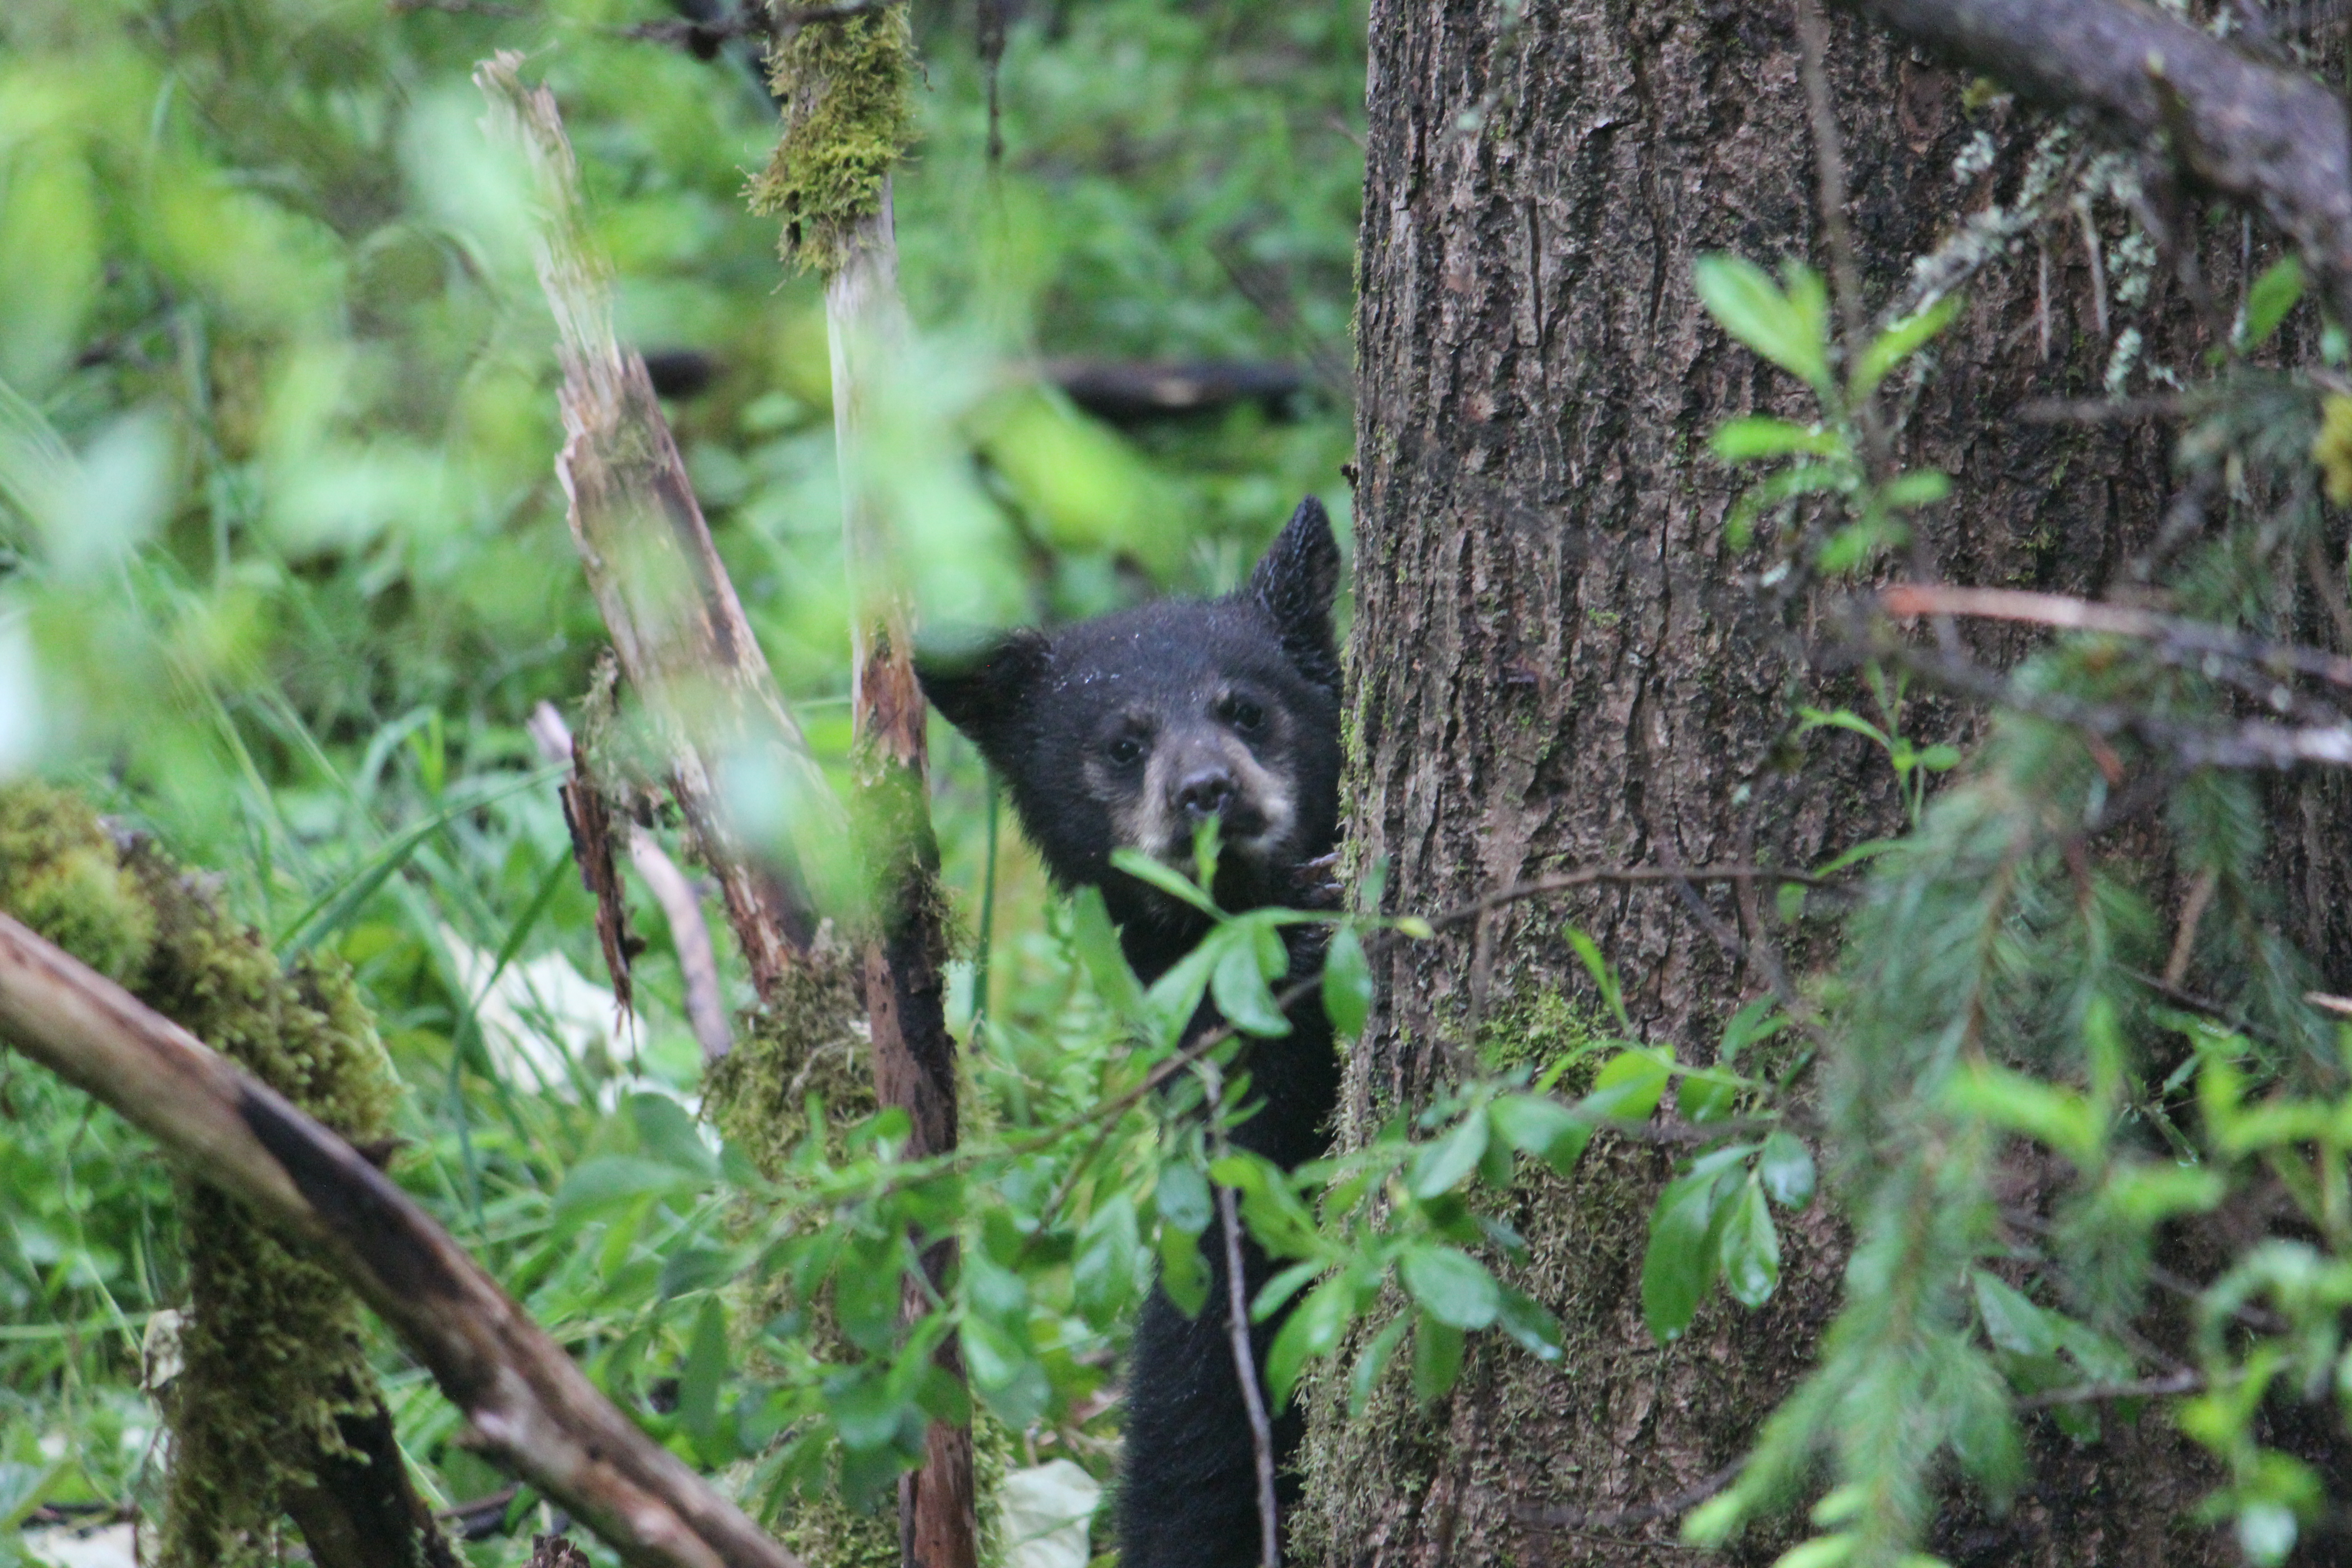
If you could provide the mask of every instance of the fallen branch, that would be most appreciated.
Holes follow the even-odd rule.
[[[1835,0],[1842,8],[2046,105],[2091,109],[2127,144],[2142,146],[2168,135],[2172,156],[2188,174],[2219,194],[2253,204],[2300,248],[2337,320],[2352,320],[2352,130],[2343,100],[2302,70],[2255,62],[2183,19],[2125,0]]]
[[[348,1143],[181,1028],[9,917],[0,915],[0,1037],[140,1126],[191,1173],[246,1202],[272,1226],[310,1248],[372,1307],[467,1419],[467,1444],[541,1489],[643,1568],[801,1568],[800,1562],[604,1399],[563,1351],[404,1192]]]

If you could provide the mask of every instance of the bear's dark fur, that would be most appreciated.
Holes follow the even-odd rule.
[[[1339,562],[1327,515],[1311,497],[1301,505],[1239,594],[1219,601],[1157,603],[1045,635],[1024,630],[958,657],[927,658],[919,667],[926,696],[980,748],[1005,783],[1024,828],[1061,885],[1100,887],[1131,964],[1147,984],[1171,967],[1206,931],[1205,916],[1110,867],[1114,848],[1131,847],[1189,869],[1196,822],[1218,816],[1222,842],[1215,895],[1227,910],[1322,902],[1326,885],[1316,866],[1332,851],[1337,832],[1339,669],[1330,618]],[[1189,1320],[1156,1288],[1139,1317],[1128,1373],[1120,1531],[1121,1568],[1245,1568],[1260,1560],[1254,1448],[1226,1330],[1226,1271],[1215,1232],[1202,1237],[1214,1281],[1202,1314]],[[1292,1010],[1290,1035],[1249,1043],[1245,1062],[1257,1108],[1234,1131],[1234,1142],[1289,1168],[1322,1152],[1339,1076],[1328,1021],[1312,996]],[[1275,1424],[1282,1502],[1297,1496],[1286,1466],[1302,1427],[1295,1407]],[[1320,963],[1319,932],[1294,927],[1291,975],[1310,974]],[[1267,1269],[1255,1245],[1244,1247],[1244,1288],[1254,1296]],[[1253,1330],[1261,1367],[1279,1318]],[[1194,1035],[1221,1021],[1205,1002]]]

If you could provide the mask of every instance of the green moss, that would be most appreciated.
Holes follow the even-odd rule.
[[[911,92],[916,67],[906,6],[900,5],[846,20],[800,26],[778,44],[770,57],[771,79],[784,106],[784,128],[768,167],[752,180],[749,194],[753,209],[782,218],[782,254],[785,259],[828,275],[842,266],[852,229],[878,210],[886,179],[918,135]]]
[[[792,968],[770,1004],[743,1017],[734,1049],[710,1068],[705,1085],[706,1103],[719,1129],[772,1178],[781,1170],[804,1132],[807,1097],[819,1094],[836,1127],[864,1118],[876,1108],[868,1044],[853,984],[855,958],[838,947],[821,947]]]
[[[1599,1043],[1614,1038],[1605,1014],[1558,989],[1543,989],[1525,996],[1515,996],[1491,1006],[1478,1030],[1475,1044],[1476,1057],[1486,1071],[1497,1072],[1523,1065],[1541,1071],[1561,1058],[1591,1055]]]
[[[337,963],[281,966],[260,934],[224,916],[208,891],[147,843],[120,849],[84,802],[42,785],[0,789],[0,906],[122,981],[140,997],[350,1139],[373,1142],[388,1131],[397,1084],[348,971]],[[161,1557],[172,1568],[277,1563],[286,1497],[309,1483],[311,1457],[345,1452],[337,1418],[375,1410],[382,1397],[364,1355],[358,1305],[330,1271],[289,1251],[238,1202],[191,1180],[180,1184],[191,1297],[179,1339],[182,1367],[161,1398],[173,1438]]]
[[[112,979],[123,981],[143,969],[153,942],[154,917],[121,867],[117,846],[97,817],[79,798],[36,783],[0,789],[0,908],[77,958]]]

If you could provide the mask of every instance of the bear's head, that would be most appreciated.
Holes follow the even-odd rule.
[[[1171,901],[1110,867],[1111,851],[1123,847],[1189,868],[1198,825],[1216,817],[1223,840],[1216,895],[1234,910],[1281,900],[1298,868],[1329,852],[1337,831],[1339,670],[1331,622],[1339,554],[1325,510],[1312,497],[1303,502],[1237,595],[1209,602],[1161,601],[1047,633],[1019,630],[955,652],[928,653],[917,665],[926,697],[977,746],[1005,783],[1023,825],[1059,883],[1100,886],[1119,922],[1171,920]]]

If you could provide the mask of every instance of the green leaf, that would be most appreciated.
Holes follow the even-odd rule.
[[[2209,1212],[2219,1205],[2228,1193],[2228,1182],[2221,1173],[2206,1166],[2185,1166],[2137,1162],[2119,1165],[2111,1173],[2103,1195],[2108,1206],[2129,1222],[2148,1228],[2185,1212]]]
[[[2039,1141],[2070,1158],[2080,1167],[2096,1163],[2105,1142],[2105,1123],[2096,1108],[2081,1092],[1980,1061],[1957,1071],[1946,1091],[1946,1100],[1953,1110],[1982,1119]]]
[[[644,1150],[655,1158],[680,1171],[706,1180],[715,1180],[719,1173],[718,1157],[704,1140],[690,1113],[675,1100],[664,1095],[640,1092],[629,1096],[625,1105]]]
[[[1412,1368],[1414,1394],[1417,1402],[1425,1406],[1448,1393],[1458,1378],[1463,1360],[1465,1338],[1462,1331],[1441,1321],[1426,1311],[1415,1313]]]
[[[1979,1319],[1990,1342],[1999,1348],[2026,1356],[2047,1356],[2056,1353],[2063,1337],[2053,1316],[1992,1274],[1983,1270],[1972,1270],[1969,1277]]]
[[[1850,379],[1850,396],[1857,402],[1870,395],[1892,370],[1942,331],[1958,312],[1963,298],[1956,293],[1948,294],[1918,312],[1893,323],[1866,346]]]
[[[1169,1298],[1187,1317],[1197,1317],[1205,1307],[1212,1280],[1209,1269],[1200,1252],[1198,1235],[1172,1225],[1163,1225],[1159,1232],[1160,1286]]]
[[[1890,510],[1902,511],[1941,501],[1949,495],[1951,489],[1950,478],[1937,469],[1915,469],[1897,475],[1881,489],[1878,498],[1880,503]]]
[[[1714,1278],[1717,1263],[1715,1232],[1717,1173],[1685,1177],[1666,1185],[1654,1211],[1641,1280],[1644,1321],[1658,1342],[1670,1342],[1683,1334]]]
[[[1697,1125],[1725,1118],[1735,1109],[1742,1084],[1734,1077],[1707,1070],[1692,1070],[1684,1076],[1677,1089],[1677,1110],[1686,1120]]]
[[[0,1461],[0,1531],[16,1531],[26,1518],[43,1502],[47,1488],[60,1467],[35,1465]]]
[[[1351,1039],[1360,1035],[1366,1025],[1373,1000],[1373,983],[1360,940],[1353,925],[1342,925],[1334,932],[1325,960],[1322,979],[1323,1005],[1336,1032],[1340,1037]]]
[[[1286,1407],[1289,1396],[1307,1361],[1329,1354],[1338,1346],[1358,1307],[1355,1281],[1344,1274],[1328,1280],[1310,1293],[1286,1321],[1268,1351],[1265,1372],[1268,1388],[1276,1410]]]
[[[1802,495],[1850,489],[1853,481],[1852,466],[1844,463],[1801,463],[1775,471],[1744,491],[1726,515],[1727,542],[1736,550],[1745,550],[1751,541],[1756,519],[1769,510]]]
[[[1417,1150],[1406,1184],[1413,1196],[1426,1202],[1454,1189],[1477,1166],[1488,1142],[1488,1121],[1484,1114],[1465,1115],[1446,1135]]]
[[[1117,1321],[1135,1300],[1139,1290],[1137,1261],[1140,1247],[1139,1227],[1133,1201],[1125,1192],[1115,1194],[1097,1207],[1080,1232],[1071,1271],[1074,1301],[1089,1323],[1100,1329]]]
[[[672,1195],[696,1190],[700,1183],[672,1164],[632,1156],[600,1156],[576,1165],[566,1174],[551,1205],[551,1219],[559,1234],[642,1197]]]
[[[1350,1420],[1360,1420],[1379,1379],[1411,1323],[1410,1316],[1401,1313],[1378,1333],[1359,1357],[1349,1377],[1349,1415]]]
[[[1765,416],[1746,416],[1729,420],[1717,429],[1709,442],[1711,451],[1722,461],[1733,463],[1775,458],[1796,453],[1827,456],[1849,456],[1845,441],[1836,433]]]
[[[1528,1296],[1507,1286],[1501,1286],[1497,1324],[1524,1349],[1546,1363],[1557,1363],[1564,1357],[1563,1331],[1557,1319],[1549,1310]]]
[[[1891,750],[1894,742],[1885,731],[1847,709],[1826,710],[1801,704],[1797,710],[1802,720],[1795,733],[1802,735],[1819,728],[1837,728],[1864,736],[1881,748]]]
[[[1571,925],[1565,930],[1565,936],[1591,977],[1604,1002],[1618,1021],[1621,1028],[1630,1035],[1632,1028],[1622,999],[1622,984],[1616,972],[1601,953],[1596,942],[1583,931]]]
[[[1780,1277],[1780,1253],[1777,1234],[1760,1184],[1753,1180],[1741,1184],[1723,1208],[1718,1232],[1717,1260],[1729,1294],[1745,1307],[1761,1306],[1773,1293]]]
[[[716,1298],[705,1299],[691,1337],[688,1356],[679,1376],[677,1408],[682,1427],[693,1437],[698,1449],[708,1450],[719,1431],[717,1399],[730,1362],[724,1312]]]
[[[1463,1330],[1481,1329],[1495,1321],[1500,1304],[1498,1286],[1486,1267],[1459,1248],[1446,1246],[1423,1246],[1406,1248],[1400,1261],[1401,1277],[1411,1296],[1431,1316],[1444,1323]]]
[[[1636,1121],[1645,1121],[1654,1113],[1671,1078],[1670,1065],[1656,1050],[1638,1049],[1622,1052],[1606,1063],[1596,1076],[1593,1089],[1575,1107],[1578,1112],[1589,1118]]]
[[[835,1311],[845,1337],[859,1349],[877,1353],[886,1351],[897,1336],[900,1314],[902,1269],[897,1242],[888,1240],[853,1248],[834,1274]]]
[[[1091,885],[1079,889],[1071,898],[1071,943],[1098,995],[1116,1016],[1131,1022],[1143,1018],[1144,991],[1126,959],[1100,889]]]
[[[1265,975],[1254,938],[1247,931],[1234,931],[1213,970],[1211,991],[1221,1014],[1236,1027],[1257,1037],[1277,1037],[1288,1034],[1292,1026],[1276,1004]]]
[[[1155,1192],[1155,1203],[1161,1220],[1188,1235],[1198,1236],[1205,1230],[1213,1216],[1213,1204],[1208,1183],[1200,1171],[1186,1163],[1173,1162],[1161,1165]]]
[[[1818,281],[1806,268],[1792,267],[1789,274],[1793,291],[1784,294],[1759,268],[1739,257],[1718,253],[1700,257],[1694,264],[1694,281],[1702,302],[1720,325],[1759,355],[1802,379],[1825,396],[1832,391],[1826,354],[1826,310],[1821,302]]]
[[[1834,531],[1820,548],[1815,561],[1822,574],[1835,575],[1857,570],[1870,563],[1880,552],[1902,542],[1908,532],[1899,525],[1892,525],[1875,512],[1869,517]]]
[[[1813,1159],[1802,1140],[1785,1131],[1775,1131],[1766,1139],[1757,1164],[1757,1175],[1767,1195],[1786,1208],[1801,1209],[1809,1204],[1815,1193],[1816,1173]]]
[[[2244,351],[2258,348],[2272,336],[2302,297],[2305,288],[2305,276],[2298,258],[2290,255],[2265,269],[2249,289],[2239,346]]]
[[[1223,912],[1209,895],[1181,872],[1159,860],[1133,849],[1120,848],[1111,851],[1110,861],[1115,868],[1210,915],[1221,917]]]
[[[990,1408],[1013,1430],[1024,1430],[1042,1415],[1051,1397],[1051,1385],[1029,1342],[1026,1333],[981,1317],[968,1316],[961,1325],[959,1338],[972,1384]]]
[[[1769,995],[1756,998],[1738,1010],[1726,1024],[1717,1059],[1727,1066],[1748,1046],[1769,1038],[1787,1026],[1788,1020],[1777,1012],[1777,999]]]
[[[1543,1161],[1563,1175],[1570,1173],[1591,1139],[1594,1123],[1546,1095],[1515,1094],[1499,1097],[1487,1109],[1493,1129],[1509,1146]]]
[[[1292,1265],[1277,1273],[1263,1286],[1249,1305],[1252,1321],[1265,1321],[1276,1314],[1285,1303],[1325,1271],[1328,1265],[1320,1260],[1311,1259]]]

